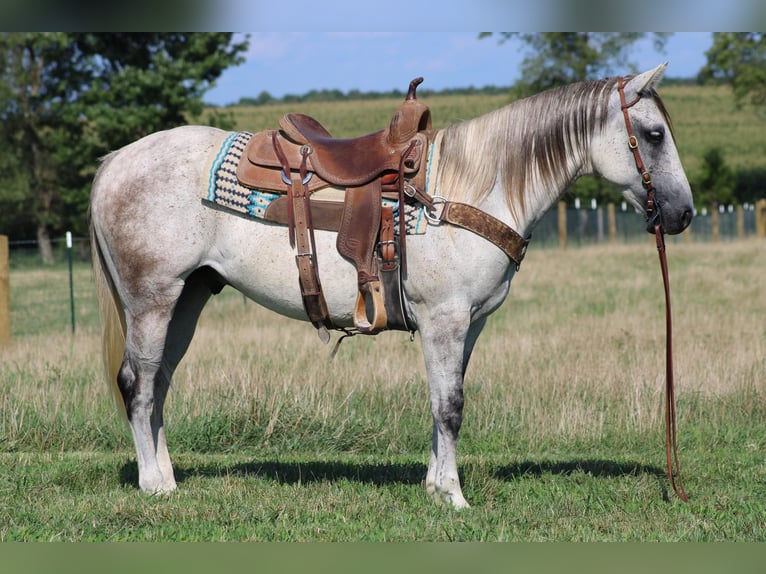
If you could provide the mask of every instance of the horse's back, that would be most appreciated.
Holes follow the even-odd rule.
[[[200,160],[213,152],[229,132],[206,126],[182,126],[176,128],[152,133],[113,152],[105,157],[97,174],[93,192],[97,194],[102,192],[104,185],[118,186],[137,178],[165,177],[169,175],[186,174],[187,178],[191,170],[203,170]]]

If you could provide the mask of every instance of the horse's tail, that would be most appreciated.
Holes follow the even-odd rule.
[[[102,355],[106,377],[121,413],[127,418],[124,402],[117,383],[118,373],[122,363],[126,345],[126,322],[123,306],[112,279],[106,260],[107,255],[99,240],[91,217],[89,227],[94,277],[102,327]]]

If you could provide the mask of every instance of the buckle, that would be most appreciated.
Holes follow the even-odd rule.
[[[433,225],[438,225],[442,223],[444,211],[447,203],[447,199],[438,195],[434,195],[432,198],[432,202],[433,206],[432,211],[435,215],[428,211],[426,208],[423,213],[427,221]],[[436,209],[440,207],[440,209]]]

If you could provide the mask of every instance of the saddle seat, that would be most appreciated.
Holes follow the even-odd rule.
[[[351,139],[334,138],[315,118],[304,114],[288,113],[281,117],[279,123],[282,130],[289,138],[299,144],[310,146],[309,162],[312,169],[324,179],[336,185],[349,186],[362,185],[387,172],[398,172],[403,154],[407,154],[403,161],[403,174],[409,174],[418,170],[428,138],[417,133],[430,129],[430,115],[426,114],[416,125],[413,133],[403,133],[399,128],[402,112],[401,108],[393,117],[389,128]],[[406,108],[406,102],[402,107]]]
[[[278,140],[286,159],[293,171],[297,171],[303,160],[303,148],[308,145],[307,170],[314,174],[308,185],[311,192],[328,185],[343,187],[361,186],[381,176],[384,189],[396,183],[400,166],[405,177],[417,172],[427,149],[428,133],[431,128],[430,109],[416,98],[416,88],[422,81],[422,77],[411,81],[407,97],[394,114],[388,128],[354,138],[334,138],[318,120],[305,114],[289,113],[282,116],[279,121],[280,131],[268,130],[254,134],[237,169],[237,177],[243,185],[257,189],[284,190],[279,172],[260,169],[284,167],[274,151],[274,137]]]

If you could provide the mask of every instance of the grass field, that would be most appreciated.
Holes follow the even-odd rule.
[[[467,374],[465,417],[459,459],[465,495],[474,508],[459,513],[431,502],[423,489],[430,439],[428,396],[418,341],[397,333],[347,340],[333,362],[309,325],[284,319],[247,302],[231,288],[214,298],[204,312],[192,348],[177,373],[166,410],[179,490],[169,496],[149,497],[139,493],[130,433],[118,416],[102,374],[89,266],[76,266],[79,325],[74,338],[68,333],[67,306],[34,329],[22,330],[0,356],[0,540],[125,541],[198,540],[577,541],[766,541],[766,297],[766,246],[762,240],[714,244],[678,244],[669,246],[675,332],[675,359],[682,475],[692,501],[687,506],[669,494],[664,467],[663,391],[664,375],[664,306],[656,252],[647,238],[646,245],[531,250],[505,304],[489,321]],[[15,317],[61,279],[62,270],[15,269],[10,275]],[[359,380],[359,367],[375,375]]]

